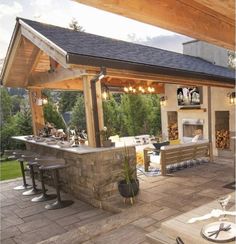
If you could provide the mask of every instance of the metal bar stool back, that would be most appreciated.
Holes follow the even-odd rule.
[[[61,170],[67,167],[65,164],[53,164],[55,165],[42,166],[40,167],[42,170],[49,171],[52,173],[54,182],[54,187],[55,185],[57,195],[57,199],[54,203],[45,205],[47,206],[44,207],[49,210],[53,210],[57,209],[64,208],[73,204],[73,201],[69,200],[62,200],[61,198],[60,189],[59,174],[59,170]]]

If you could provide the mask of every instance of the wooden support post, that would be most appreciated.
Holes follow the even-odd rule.
[[[83,76],[83,86],[85,103],[86,121],[87,127],[88,141],[88,145],[93,147],[97,147],[101,146],[100,142],[100,138],[99,131],[104,127],[103,120],[102,98],[101,95],[101,84],[99,80],[95,82],[93,80],[94,76]]]
[[[212,142],[209,142],[209,154],[210,162],[213,163],[214,162],[213,153]]]
[[[38,135],[39,131],[39,130],[43,128],[45,124],[43,110],[43,106],[38,106],[36,103],[36,98],[40,98],[41,96],[41,89],[30,89],[29,92],[29,97],[31,109],[32,116],[32,120],[33,132],[34,135]]]
[[[162,176],[165,176],[166,174],[166,166],[164,153],[162,153],[161,149],[160,151],[160,157],[161,171]]]

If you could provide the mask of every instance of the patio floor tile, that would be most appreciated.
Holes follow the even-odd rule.
[[[105,203],[122,212],[116,214],[95,208],[66,194],[62,194],[63,199],[74,199],[74,204],[67,208],[51,211],[44,209],[45,203],[31,203],[31,197],[22,196],[22,191],[14,191],[13,187],[22,184],[21,180],[13,180],[0,183],[1,189],[1,243],[18,244],[22,243],[26,244],[42,242],[44,244],[53,244],[57,243],[62,244],[76,244],[80,243],[87,244],[95,243],[110,244],[127,243],[148,244],[145,235],[159,229],[162,222],[175,216],[183,213],[214,200],[223,195],[233,192],[231,189],[223,188],[224,185],[231,183],[234,179],[234,164],[229,159],[215,158],[216,163],[209,163],[175,172],[172,175],[151,177],[140,175],[140,192],[133,206],[127,203],[125,205],[122,197],[118,194],[111,198]],[[55,192],[50,186],[49,191]]]

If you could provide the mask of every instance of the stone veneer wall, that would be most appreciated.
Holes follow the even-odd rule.
[[[117,182],[122,179],[123,161],[125,154],[125,148],[111,148],[110,150],[81,154],[65,151],[55,148],[50,148],[46,146],[37,144],[26,143],[27,149],[41,154],[45,156],[47,155],[65,159],[66,165],[70,166],[60,171],[60,176],[63,181],[63,189],[77,198],[87,202],[97,207],[103,207],[102,204],[109,197],[118,193]],[[127,148],[132,164],[132,168],[136,168],[136,154],[135,147],[127,147]],[[135,176],[136,178],[136,170],[134,171]]]

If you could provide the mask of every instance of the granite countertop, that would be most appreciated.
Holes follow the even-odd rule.
[[[44,146],[50,148],[56,149],[68,152],[76,153],[80,154],[84,154],[100,152],[104,152],[110,150],[115,150],[120,148],[124,148],[124,146],[123,146],[103,147],[99,148],[90,147],[86,145],[80,145],[77,147],[73,147],[63,148],[57,145],[49,145],[45,142],[37,142],[33,140],[26,140],[27,136],[13,136],[12,139],[37,145]],[[135,147],[130,145],[128,146],[125,147]]]

